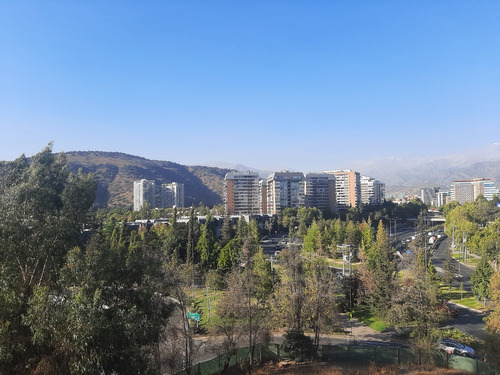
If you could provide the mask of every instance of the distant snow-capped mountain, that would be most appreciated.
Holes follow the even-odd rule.
[[[491,178],[500,182],[500,143],[494,143],[483,147],[465,150],[455,154],[434,158],[393,158],[374,160],[364,163],[359,163],[353,166],[354,169],[383,181],[388,185],[409,186],[447,186],[454,180],[476,178],[482,177],[487,178]]]
[[[370,160],[351,164],[350,168],[360,172],[361,174],[373,177],[383,182],[388,186],[414,187],[425,186],[448,186],[454,180],[484,177],[495,179],[500,186],[500,143],[493,143],[483,147],[467,149],[454,154],[434,158],[428,157],[414,157],[410,158],[396,157]],[[272,171],[285,170],[286,168],[263,170],[250,167],[245,165],[219,161],[212,161],[201,164],[206,166],[230,169],[242,172],[250,171],[258,173],[262,177],[267,177]]]

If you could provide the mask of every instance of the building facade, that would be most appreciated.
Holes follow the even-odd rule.
[[[436,207],[438,208],[450,202],[450,195],[449,191],[439,191],[436,198],[437,202]]]
[[[304,207],[305,203],[304,198],[304,175],[300,172],[274,172],[267,178],[267,215],[276,215],[281,213],[286,208],[297,208]]]
[[[347,210],[351,207],[357,207],[361,200],[361,195],[360,176],[359,172],[357,172],[350,170],[334,170],[325,172],[334,175],[336,180],[336,195],[337,209],[342,210]]]
[[[361,203],[368,205],[382,205],[385,200],[385,184],[371,177],[367,176],[360,176],[360,187]]]
[[[478,196],[482,196],[488,200],[492,200],[494,195],[496,194],[496,188],[494,182],[490,179],[480,178],[475,179],[456,181],[452,181],[450,188],[450,201],[456,201],[461,204],[474,201]]]
[[[335,213],[337,209],[336,204],[335,176],[331,174],[321,173],[309,173],[305,175],[304,183],[305,205],[307,207],[315,207],[321,210],[328,210],[332,213]]]
[[[175,182],[170,183],[161,185],[160,194],[160,207],[163,208],[181,207],[185,207],[184,196],[184,184]]]
[[[428,206],[432,205],[437,206],[437,194],[439,193],[440,189],[439,187],[434,187],[430,188],[424,187],[426,188],[421,188],[421,198],[422,202]]]
[[[156,191],[155,182],[151,180],[142,179],[134,182],[134,211],[139,211],[147,202],[152,208],[156,208]]]
[[[227,215],[257,215],[262,213],[262,209],[261,207],[262,201],[260,195],[261,189],[261,185],[259,182],[259,176],[257,173],[249,172],[244,173],[236,172],[228,172],[225,177],[224,203]]]

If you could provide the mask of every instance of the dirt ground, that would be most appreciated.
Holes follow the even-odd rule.
[[[343,365],[322,362],[318,363],[302,363],[296,364],[292,362],[283,362],[275,364],[269,364],[262,368],[252,371],[253,375],[277,374],[280,375],[371,375],[469,375],[471,373],[457,370],[438,368],[429,366],[407,365],[392,365],[382,366],[370,365],[357,368],[352,364],[341,364]],[[240,369],[234,369],[229,375],[244,374],[248,372]]]

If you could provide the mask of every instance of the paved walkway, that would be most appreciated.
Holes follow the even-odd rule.
[[[338,334],[320,334],[320,344],[324,344],[337,345],[342,344],[347,345],[377,343],[384,345],[384,343],[388,344],[390,342],[398,343],[392,339],[392,333],[381,333],[360,322],[355,317],[350,322],[348,314],[341,314],[341,325],[344,329],[344,333]],[[283,334],[273,333],[272,338],[272,343],[283,343]],[[312,338],[312,334],[308,335]]]

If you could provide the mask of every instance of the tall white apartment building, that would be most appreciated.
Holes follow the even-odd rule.
[[[274,172],[267,178],[267,215],[274,215],[279,214],[286,208],[297,208],[304,207],[305,203],[304,198],[304,175],[300,172]]]
[[[327,209],[332,213],[336,212],[336,199],[335,180],[335,176],[331,174],[321,173],[309,173],[305,175],[305,207],[315,207],[321,210]]]
[[[161,208],[181,207],[185,207],[184,196],[184,184],[175,182],[170,183],[161,185],[160,196],[161,204]]]
[[[450,201],[456,201],[460,203],[460,204],[474,201],[477,197],[481,195],[487,200],[492,200],[494,195],[496,194],[496,188],[494,182],[490,179],[480,178],[468,180],[452,181],[450,188]]]
[[[259,182],[259,176],[257,173],[249,172],[244,173],[236,172],[230,172],[226,174],[225,179],[224,202],[227,215],[257,215],[262,213],[260,193],[263,186]]]
[[[134,182],[134,211],[139,211],[143,207],[145,203],[149,203],[152,208],[156,208],[156,193],[155,182],[151,180],[142,179]]]
[[[361,200],[361,195],[360,176],[359,172],[357,172],[350,170],[334,170],[325,172],[334,175],[336,180],[336,196],[337,208],[340,210],[346,210],[352,207],[357,207]]]
[[[450,199],[449,196],[450,196],[450,192],[448,191],[439,191],[437,194],[437,202],[436,207],[438,208],[448,203]]]
[[[437,206],[437,195],[440,189],[439,187],[427,188],[426,186],[425,188],[421,188],[421,198],[422,202],[428,206],[433,205]]]
[[[361,203],[365,204],[376,205],[380,205],[384,203],[385,199],[385,184],[371,177],[367,176],[360,176],[360,185]]]

